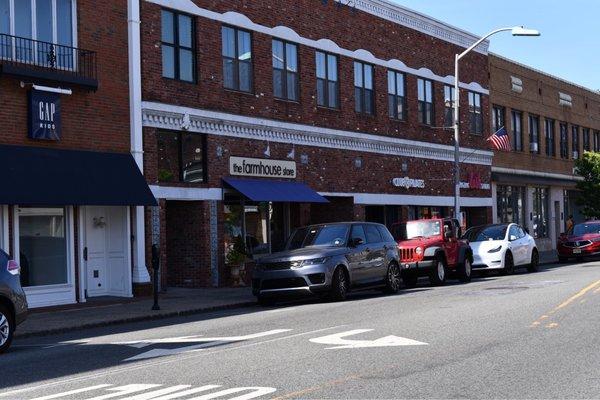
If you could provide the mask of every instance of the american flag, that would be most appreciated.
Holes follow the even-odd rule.
[[[497,150],[507,151],[511,151],[511,148],[509,136],[505,128],[501,127],[498,131],[487,139],[487,140],[491,142],[494,149]]]

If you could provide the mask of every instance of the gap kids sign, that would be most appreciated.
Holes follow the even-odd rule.
[[[29,91],[29,138],[43,140],[60,140],[61,132],[61,112],[60,98],[59,94],[34,90]]]
[[[259,159],[253,158],[237,157],[231,156],[229,162],[231,175],[261,177],[286,178],[292,179],[296,177],[296,163],[292,161],[280,160]]]

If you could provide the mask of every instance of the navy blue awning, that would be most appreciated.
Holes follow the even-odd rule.
[[[253,201],[289,202],[304,203],[326,203],[329,201],[306,185],[302,183],[290,181],[247,179],[223,178],[225,183],[242,194],[249,199]]]
[[[11,205],[93,205],[116,206],[153,206],[157,203],[144,178],[131,155],[126,153],[114,153],[68,150],[22,146],[0,145],[0,204]]]

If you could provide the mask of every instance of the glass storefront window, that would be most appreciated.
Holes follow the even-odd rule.
[[[507,186],[499,185],[497,189],[497,212],[498,222],[503,223],[515,223],[525,225],[526,221],[525,214],[525,187],[517,186]]]
[[[157,139],[158,155],[158,182],[178,182],[201,183],[206,182],[206,159],[205,155],[206,143],[205,136],[197,133],[187,133],[168,131],[159,131]]]
[[[265,254],[269,254],[268,233],[268,221],[269,203],[260,203],[257,205],[245,205],[246,245],[249,253],[254,260]]]
[[[55,285],[68,283],[67,247],[65,231],[65,213],[63,208],[37,208],[23,207],[18,209],[19,231],[19,254],[21,269],[21,283],[23,287]]]
[[[548,202],[549,192],[547,188],[534,188],[533,191],[533,232],[535,238],[544,238],[548,237]]]

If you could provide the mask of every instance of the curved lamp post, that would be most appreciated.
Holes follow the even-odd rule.
[[[454,73],[455,83],[454,87],[455,91],[454,110],[454,129],[455,151],[454,170],[455,174],[454,179],[455,186],[454,191],[454,200],[455,218],[461,222],[460,207],[460,158],[459,135],[459,101],[460,97],[459,93],[459,61],[466,55],[474,49],[485,40],[489,37],[497,33],[507,31],[511,31],[513,36],[540,36],[540,32],[532,29],[527,29],[521,26],[517,26],[515,27],[499,28],[489,33],[481,38],[460,54],[456,54],[455,59],[455,75]]]

